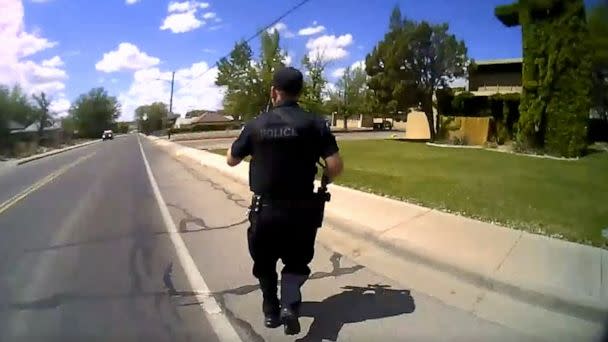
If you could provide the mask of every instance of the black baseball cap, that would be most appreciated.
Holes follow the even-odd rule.
[[[295,68],[291,67],[285,67],[278,70],[274,72],[272,84],[276,89],[283,91],[289,95],[295,96],[300,94],[302,90],[303,86],[303,76],[301,72]]]

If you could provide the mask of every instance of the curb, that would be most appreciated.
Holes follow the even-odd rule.
[[[328,227],[366,241],[370,241],[376,245],[401,257],[440,271],[472,284],[512,298],[521,301],[572,316],[595,322],[604,323],[608,315],[608,307],[599,305],[599,301],[557,291],[548,289],[532,289],[522,284],[507,281],[498,277],[478,272],[439,259],[417,250],[412,247],[397,244],[393,241],[376,236],[363,226],[350,221],[346,222],[342,219],[330,214],[324,217]]]
[[[58,154],[72,150],[78,148],[90,145],[98,142],[102,140],[95,140],[88,142],[84,143],[57,150],[44,153],[30,157],[24,158],[17,161],[16,165],[21,165],[27,163],[50,156]]]
[[[359,224],[343,218],[329,211],[325,213],[324,228],[335,229],[356,238],[371,242],[381,248],[389,251],[397,256],[443,272],[463,281],[524,302],[586,320],[595,322],[604,323],[608,315],[608,306],[600,304],[599,300],[570,293],[556,289],[539,287],[535,289],[520,283],[509,281],[503,278],[469,269],[440,259],[409,246],[404,242],[397,243],[388,239],[380,237],[372,233],[365,225]],[[243,184],[244,180],[210,163],[202,163],[187,154],[182,154],[186,157],[209,167],[213,167],[223,174]],[[175,151],[188,147],[182,146],[173,146]],[[165,142],[164,146],[169,147],[170,142]]]

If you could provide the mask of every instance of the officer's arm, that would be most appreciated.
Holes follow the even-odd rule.
[[[233,156],[232,153],[232,148],[229,148],[227,152],[227,164],[232,167],[238,165],[242,160],[242,158],[238,158]]]
[[[341,174],[343,170],[343,161],[338,151],[332,155],[326,158],[325,157],[326,167],[325,174],[332,180]]]
[[[247,123],[237,139],[233,142],[232,146],[228,149],[227,154],[227,164],[232,167],[238,165],[244,158],[252,153],[251,125]]]
[[[324,122],[322,122],[319,127],[320,133],[320,145],[319,143],[320,150],[320,154],[321,158],[325,160],[326,166],[325,174],[332,180],[341,174],[343,170],[343,161],[340,155],[338,146],[335,137],[332,133],[329,127],[326,126]]]

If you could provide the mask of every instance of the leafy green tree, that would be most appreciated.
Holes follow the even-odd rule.
[[[135,114],[140,126],[144,133],[148,134],[163,129],[163,121],[167,116],[170,113],[166,104],[161,102],[156,102],[149,105],[140,106],[135,110]]]
[[[38,139],[42,138],[44,132],[44,128],[48,127],[51,124],[49,119],[52,119],[53,112],[52,114],[49,110],[50,104],[49,100],[44,92],[39,93],[41,94],[35,94],[32,96],[36,103],[38,107],[36,111],[38,116],[37,121],[39,126],[38,129]]]
[[[218,64],[219,73],[215,85],[227,87],[224,101],[224,107],[227,112],[237,115],[243,115],[246,119],[254,116],[265,110],[270,103],[270,87],[274,71],[279,67],[283,67],[286,56],[280,49],[280,37],[277,31],[273,33],[264,32],[261,36],[261,52],[259,60],[254,60],[251,48],[246,42],[242,41],[237,43],[228,58],[222,58]]]
[[[437,89],[444,88],[452,81],[459,77],[464,76],[469,59],[467,55],[467,49],[463,41],[450,34],[448,24],[433,25],[425,21],[417,22],[403,18],[397,6],[393,11],[390,18],[389,31],[366,58],[366,69],[370,78],[369,85],[377,99],[384,109],[394,113],[398,111],[406,112],[408,107],[415,105],[420,105],[427,117],[431,130],[431,138],[434,139],[435,129],[433,110],[433,94]]]
[[[3,145],[7,143],[9,139],[9,133],[8,126],[10,120],[25,126],[30,124],[36,119],[36,109],[29,98],[25,93],[20,86],[17,85],[12,88],[4,86],[0,86],[0,145]]]
[[[320,114],[325,112],[323,97],[323,90],[327,83],[324,73],[328,63],[320,56],[316,56],[312,59],[306,54],[302,61],[302,65],[305,73],[305,84],[301,98],[300,103],[303,108],[311,112]]]
[[[74,120],[72,116],[68,116],[66,117],[61,119],[61,125],[63,130],[67,137],[72,137],[74,134],[76,130],[76,125]]]
[[[216,82],[217,85],[226,87],[226,91],[224,99],[224,107],[227,112],[237,114],[250,114],[255,112],[251,100],[254,96],[254,89],[257,81],[254,74],[253,62],[252,58],[253,54],[251,48],[246,42],[242,41],[237,43],[228,58],[222,58],[218,64],[219,73]]]
[[[370,110],[369,108],[367,95],[368,91],[366,79],[367,75],[363,68],[357,67],[354,68],[348,67],[344,72],[343,76],[339,79],[334,90],[330,91],[329,96],[328,107],[332,112],[336,112],[343,120],[343,125],[344,129],[348,129],[347,121],[353,114],[363,114]]]
[[[587,20],[589,29],[593,66],[593,97],[594,103],[602,115],[604,120],[608,120],[608,4],[598,4],[590,10]]]
[[[115,97],[108,95],[107,91],[103,88],[93,88],[88,93],[80,95],[76,101],[72,105],[69,111],[70,115],[73,119],[80,136],[91,138],[98,138],[102,134],[104,130],[112,128],[115,121],[120,115],[120,105]]]
[[[523,34],[523,63],[522,78],[523,88],[520,105],[520,114],[517,127],[517,142],[525,148],[540,148],[551,154],[569,157],[580,156],[587,147],[587,127],[591,105],[593,57],[586,20],[583,0],[518,0],[511,4],[499,6],[495,9],[495,15],[507,27],[521,26]]]

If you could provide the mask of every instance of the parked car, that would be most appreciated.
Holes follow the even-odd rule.
[[[381,123],[375,122],[377,123],[373,123],[373,130],[392,130],[392,123],[389,121],[386,120]]]
[[[110,139],[108,140],[113,140],[113,134],[112,130],[105,130],[102,135],[102,140],[104,141]]]

